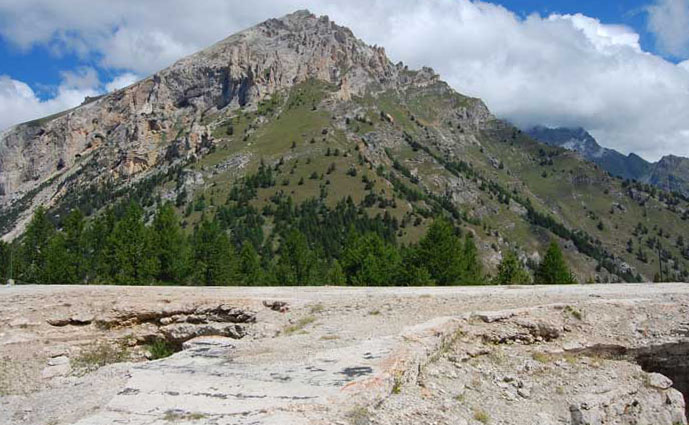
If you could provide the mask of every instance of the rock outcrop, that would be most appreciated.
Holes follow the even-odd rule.
[[[94,425],[117,423],[274,424],[399,424],[403,423],[557,425],[629,424],[686,425],[684,394],[689,393],[689,337],[686,315],[689,304],[689,287],[677,284],[650,285],[595,285],[560,287],[408,288],[402,289],[316,288],[295,292],[293,288],[201,288],[17,287],[0,290],[0,424],[17,425],[40,423]],[[165,358],[154,357],[156,338],[164,338],[177,352]],[[50,324],[47,319],[62,318],[68,322],[79,316],[92,319],[91,323]]]

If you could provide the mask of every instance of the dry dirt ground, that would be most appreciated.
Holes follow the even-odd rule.
[[[607,424],[668,425],[687,424],[682,392],[689,393],[689,285],[682,284],[545,287],[373,288],[219,288],[34,286],[0,287],[0,424],[92,425],[101,424],[492,424]]]

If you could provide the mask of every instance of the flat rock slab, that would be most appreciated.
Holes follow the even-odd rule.
[[[105,424],[117,417],[128,418],[127,424],[148,424],[151,417],[174,416],[176,411],[181,416],[187,415],[213,418],[214,423],[271,423],[304,409],[323,409],[348,395],[341,390],[348,384],[356,380],[380,374],[383,369],[380,362],[389,356],[393,340],[388,339],[376,339],[349,346],[309,352],[302,358],[275,362],[252,359],[251,351],[242,355],[238,347],[242,342],[236,342],[232,346],[195,344],[170,358],[138,365],[131,369],[131,376],[126,385],[99,414],[79,421],[77,425]],[[283,424],[303,423],[296,419]]]
[[[578,402],[580,396],[596,391],[612,399],[600,405],[623,403],[628,393],[642,393],[645,411],[658,411],[675,421],[681,402],[671,380],[660,374],[644,374],[638,365],[602,366],[594,350],[668,343],[682,338],[689,300],[689,284],[599,285],[559,287],[381,288],[218,288],[33,286],[0,288],[0,396],[0,424],[25,425],[40,423],[89,425],[218,424],[300,424],[401,423],[472,424],[479,408],[490,409],[492,423],[519,423],[520,406],[541,405],[539,423],[560,423],[571,420],[570,404],[543,405],[559,397],[559,391],[573,391],[560,397]],[[182,350],[165,359],[113,364],[83,375],[69,368],[87,348],[105,341],[115,346],[140,343],[166,326],[219,327],[236,326],[216,311],[218,306],[242,319],[242,335],[191,333],[178,347]],[[598,382],[571,382],[573,376],[605,376]],[[47,321],[56,317],[71,318],[59,327]],[[617,379],[624,379],[624,393],[617,397]],[[542,389],[534,379],[550,379]],[[290,309],[271,308],[277,300]],[[672,400],[673,411],[664,404],[656,400]],[[12,326],[20,319],[33,326]],[[578,319],[570,311],[582,312]],[[585,355],[592,349],[592,361]]]

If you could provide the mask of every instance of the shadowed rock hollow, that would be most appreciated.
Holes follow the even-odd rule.
[[[549,287],[425,288],[209,288],[17,287],[0,289],[0,423],[13,425],[42,423],[91,425],[117,423],[140,424],[188,423],[201,424],[483,424],[686,424],[683,392],[687,391],[687,366],[689,287],[680,284]]]

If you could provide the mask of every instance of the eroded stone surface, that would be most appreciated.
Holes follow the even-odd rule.
[[[151,424],[477,424],[484,420],[494,424],[686,424],[684,399],[676,388],[683,388],[685,376],[668,377],[648,368],[671,371],[689,348],[685,322],[689,308],[689,285],[644,285],[501,288],[215,288],[0,287],[0,424],[22,425],[38,423],[96,425],[116,423]],[[143,356],[132,355],[130,362],[111,364],[86,373],[77,367],[90,350],[102,342],[135,355],[147,343],[161,336],[180,344],[181,351],[165,359],[146,361]],[[48,319],[86,317],[90,323],[48,324]],[[289,310],[265,308],[277,301],[289,304]],[[652,364],[656,348],[664,364]],[[32,326],[11,326],[19,321],[36,324]],[[242,332],[228,337],[227,329]]]

